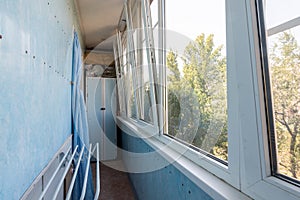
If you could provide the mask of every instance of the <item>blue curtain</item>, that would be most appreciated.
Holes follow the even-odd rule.
[[[73,189],[72,196],[73,200],[77,200],[80,198],[85,174],[86,166],[87,162],[90,162],[87,157],[89,145],[89,139],[87,118],[85,105],[83,93],[80,89],[80,83],[81,79],[82,69],[81,48],[77,33],[75,31],[74,35],[73,46],[72,71],[72,118],[73,140],[73,151],[77,144],[79,147],[77,151],[80,152],[81,148],[85,148],[85,151],[83,155],[82,161],[80,164],[79,170],[77,175],[75,184]],[[94,195],[92,177],[91,169],[90,167],[86,191],[85,199],[93,199]]]

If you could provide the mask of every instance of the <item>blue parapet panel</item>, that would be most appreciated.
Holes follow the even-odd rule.
[[[154,169],[147,172],[137,171],[137,173],[131,172],[129,176],[135,191],[138,199],[149,200],[155,199],[158,200],[165,200],[169,199],[176,200],[181,200],[185,199],[194,200],[212,200],[212,198],[194,183],[172,164],[163,164],[163,167],[157,167],[149,166],[150,170],[152,168]],[[141,154],[154,151],[154,149],[147,144],[143,139],[132,136],[133,134],[122,131],[121,135],[122,139],[122,149],[128,152],[141,153]],[[126,156],[124,159],[125,167],[130,170],[130,166],[141,165],[144,163],[137,163],[136,160],[130,160],[130,156]],[[163,157],[157,154],[160,163],[167,162]],[[147,164],[151,165],[151,162],[147,163]]]
[[[49,162],[59,148],[71,134],[71,87],[70,83],[71,77],[73,27],[78,27],[74,10],[73,0],[50,0],[27,1],[19,0],[2,0],[0,8],[0,49],[0,170],[0,199],[19,199],[35,178]]]

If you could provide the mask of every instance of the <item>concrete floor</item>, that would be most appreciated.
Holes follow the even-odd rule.
[[[121,161],[111,161],[113,162],[101,163],[100,168],[100,182],[101,184],[99,200],[135,200],[136,198],[127,174],[127,173],[120,171],[114,169],[118,168],[118,169],[122,168],[122,164]],[[93,174],[96,174],[96,163],[91,163]],[[114,167],[114,166],[118,166],[119,167]],[[107,166],[112,166],[112,169],[111,167]],[[95,179],[94,182],[95,184]]]

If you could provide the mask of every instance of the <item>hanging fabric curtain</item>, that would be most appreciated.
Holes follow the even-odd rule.
[[[80,84],[82,69],[81,49],[80,44],[77,33],[75,31],[74,35],[73,48],[72,71],[72,118],[73,140],[73,151],[76,145],[78,145],[78,155],[82,148],[85,148],[85,152],[80,165],[73,191],[72,196],[73,200],[79,200],[81,195],[82,190],[87,162],[90,162],[87,157],[88,151],[89,142],[88,127],[87,119],[86,110],[83,93],[80,88]],[[86,190],[85,199],[93,199],[94,195],[92,178],[91,167],[89,170],[88,180]]]

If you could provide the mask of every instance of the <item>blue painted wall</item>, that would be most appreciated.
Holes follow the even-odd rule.
[[[177,200],[181,200],[185,199],[194,200],[211,200],[212,198],[202,190],[198,187],[175,167],[171,164],[169,164],[164,167],[160,169],[153,171],[145,173],[130,173],[129,176],[135,190],[138,199],[145,200],[170,200],[168,199]],[[118,136],[121,137],[122,143],[121,145],[123,149],[130,152],[141,153],[153,152],[155,150],[141,139],[128,134],[122,131]],[[127,168],[135,165],[139,165],[139,163],[130,163],[130,160],[125,160],[124,162]],[[159,159],[163,159],[162,157]]]
[[[73,25],[77,26],[73,0],[1,0],[0,9],[0,33],[2,37],[0,41],[0,199],[19,199],[35,178],[47,164],[71,133],[71,89],[70,84],[71,72]]]

